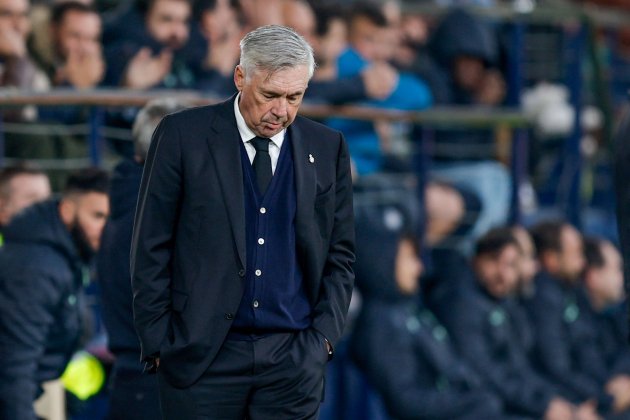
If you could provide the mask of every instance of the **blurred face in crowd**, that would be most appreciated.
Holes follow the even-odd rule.
[[[28,0],[0,0],[0,30],[4,31],[9,30],[25,39],[28,35],[30,33],[31,27],[28,14],[30,5]]]
[[[310,6],[306,1],[296,0],[290,0],[284,3],[283,12],[284,25],[292,28],[299,34],[313,47],[316,42],[315,36],[316,30],[316,20],[314,12]]]
[[[500,299],[508,296],[514,293],[518,285],[520,270],[520,251],[515,244],[509,244],[496,254],[483,254],[475,257],[474,262],[474,268],[478,279],[490,295]]]
[[[347,27],[345,21],[340,18],[332,18],[329,23],[327,32],[322,36],[318,37],[316,44],[317,61],[321,63],[327,63],[334,62],[347,46]]]
[[[229,0],[217,0],[213,9],[208,9],[203,11],[200,18],[200,22],[202,30],[210,42],[218,42],[225,35],[226,31],[234,26],[238,26],[236,12],[231,6]]]
[[[456,83],[463,89],[470,91],[477,89],[482,82],[485,71],[483,61],[477,58],[464,56],[460,56],[455,59],[453,63],[453,72]]]
[[[49,180],[45,175],[33,174],[21,174],[13,177],[8,183],[1,193],[0,198],[0,225],[6,225],[16,213],[31,205],[49,198],[51,191]]]
[[[300,106],[309,81],[309,70],[306,64],[279,70],[272,73],[264,70],[253,70],[251,74],[246,75],[242,66],[238,64],[234,76],[235,84],[240,94],[239,108],[247,125],[256,135],[269,138],[278,133],[292,123]]]
[[[535,247],[531,237],[525,229],[521,227],[516,227],[511,230],[519,245],[520,249],[519,268],[519,274],[520,280],[523,285],[529,284],[538,271],[538,265],[535,252]]]
[[[100,50],[101,22],[99,15],[95,13],[71,10],[66,13],[59,25],[54,31],[57,49],[60,56],[65,59],[72,53],[78,56],[93,55],[98,54]]]
[[[604,241],[601,246],[601,250],[604,261],[603,267],[593,267],[587,268],[585,275],[585,281],[592,301],[598,306],[603,308],[608,305],[618,303],[624,298],[622,258],[618,250],[609,241]]]
[[[581,234],[573,227],[566,224],[561,233],[561,252],[555,253],[556,257],[553,263],[555,270],[550,270],[552,274],[565,280],[572,282],[578,281],[585,265],[585,259],[583,253],[583,244]]]
[[[174,50],[178,49],[184,46],[188,40],[189,34],[189,22],[191,11],[190,3],[184,0],[156,0],[152,5],[148,12],[146,19],[147,30],[155,40],[168,47]]]
[[[369,61],[379,61],[383,59],[383,44],[387,42],[388,33],[386,29],[378,26],[365,16],[356,16],[351,22],[350,26],[349,41],[353,48],[365,59]]]
[[[398,249],[398,252],[396,256],[395,267],[395,277],[399,290],[404,294],[411,294],[415,293],[419,285],[419,279],[423,271],[423,264],[416,251],[416,248],[410,239],[405,239],[400,242]]]
[[[89,192],[81,194],[71,194],[61,200],[59,209],[61,217],[65,225],[69,229],[82,256],[89,256],[98,250],[100,246],[102,232],[107,218],[109,214],[109,199],[107,195],[99,192]]]

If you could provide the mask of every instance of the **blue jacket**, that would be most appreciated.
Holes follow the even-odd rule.
[[[377,134],[374,129],[372,122],[352,120],[337,118],[328,119],[326,124],[343,132],[347,140],[352,157],[360,174],[367,174],[378,171],[381,167],[382,161],[382,154]],[[432,96],[429,88],[423,81],[409,74],[401,73],[396,87],[389,97],[383,100],[372,100],[357,102],[357,105],[387,109],[410,110],[419,110],[429,107],[432,103]],[[338,58],[338,77],[343,78],[355,76],[371,64],[352,49],[348,49]]]
[[[5,245],[0,251],[0,358],[0,419],[35,419],[31,404],[39,393],[39,383],[60,376],[78,344],[81,330],[80,295],[83,282],[89,278],[70,233],[59,217],[58,201],[48,201],[33,206],[16,216],[4,231]]]

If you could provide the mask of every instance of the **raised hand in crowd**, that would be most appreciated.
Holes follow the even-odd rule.
[[[58,82],[66,81],[75,87],[80,89],[91,88],[99,84],[104,77],[105,67],[105,63],[103,58],[101,46],[99,44],[95,44],[88,49],[81,52],[73,50],[68,51],[67,61],[64,66],[58,70],[56,77]]]
[[[606,391],[614,397],[613,408],[616,413],[622,412],[630,408],[630,376],[626,375],[617,375],[610,379],[606,385]]]
[[[506,85],[502,75],[498,70],[487,70],[481,81],[482,82],[476,94],[477,99],[480,104],[487,105],[497,105],[501,103],[505,97],[506,91]]]
[[[361,73],[364,82],[367,95],[373,99],[385,99],[391,94],[397,85],[399,77],[398,72],[390,65],[384,62],[375,62],[367,68]]]
[[[544,420],[569,420],[573,418],[573,413],[575,408],[572,404],[565,400],[561,398],[555,397],[550,401],[547,409],[545,413]]]
[[[127,68],[124,80],[124,86],[135,89],[144,89],[149,88],[161,82],[167,75],[171,69],[173,58],[173,54],[169,49],[165,49],[157,55],[153,56],[150,49],[145,47],[140,49],[131,60]]]
[[[26,43],[26,37],[24,33],[3,20],[0,20],[0,56],[5,57],[21,58],[25,56],[27,52]]]
[[[596,402],[592,400],[583,403],[577,407],[577,409],[574,414],[574,420],[602,420],[601,416],[597,413],[596,406]]]
[[[235,67],[238,63],[240,54],[239,43],[242,35],[240,26],[236,20],[227,20],[219,29],[219,31],[212,31],[206,35],[209,41],[207,56],[204,63],[207,68],[215,69],[225,76],[231,75]]]

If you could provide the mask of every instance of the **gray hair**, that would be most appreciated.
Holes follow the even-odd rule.
[[[240,64],[244,71],[246,78],[250,77],[253,71],[260,69],[273,73],[279,70],[305,65],[309,68],[309,80],[312,76],[315,68],[315,62],[312,48],[305,39],[289,27],[278,25],[267,25],[258,28],[248,33],[240,42],[241,53],[240,58]]]
[[[143,161],[146,160],[153,133],[162,118],[167,115],[189,107],[190,105],[180,100],[172,98],[155,99],[149,102],[140,110],[135,119],[132,129],[132,134],[133,138],[135,155]]]

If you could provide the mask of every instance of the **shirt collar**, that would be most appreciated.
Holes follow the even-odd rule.
[[[247,143],[257,135],[247,126],[247,125],[240,111],[239,105],[240,95],[240,91],[236,97],[234,103],[234,111],[236,119],[238,130],[243,143]],[[286,128],[278,133],[269,139],[279,148],[281,148],[285,136]]]

